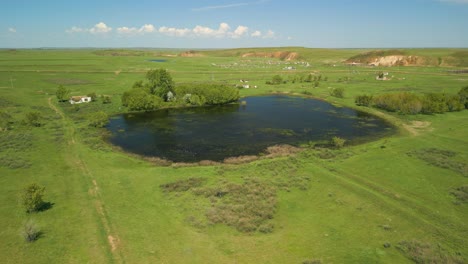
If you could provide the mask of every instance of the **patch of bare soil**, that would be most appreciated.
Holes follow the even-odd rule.
[[[250,57],[269,58],[275,58],[288,61],[294,60],[298,59],[299,55],[297,52],[278,51],[276,52],[254,52],[246,53],[241,56],[243,58]]]
[[[111,251],[113,252],[117,249],[118,239],[112,236],[113,235],[108,235],[108,239],[109,243],[111,246]]]
[[[189,51],[183,52],[179,54],[179,56],[184,57],[200,57],[204,56],[204,55],[196,51],[190,50]]]
[[[412,121],[412,122],[405,124],[403,124],[403,126],[411,135],[416,136],[423,132],[430,131],[431,131],[434,129],[430,127],[431,125],[431,123],[426,121]]]

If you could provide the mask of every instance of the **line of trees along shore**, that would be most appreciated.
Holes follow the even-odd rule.
[[[187,106],[220,105],[235,102],[239,99],[239,91],[237,88],[223,84],[212,83],[200,84],[185,84],[176,86],[169,73],[164,69],[155,69],[147,72],[145,80],[136,81],[131,89],[123,93],[122,98],[122,105],[126,107],[130,110],[141,111],[149,111],[158,109],[167,106]]]
[[[450,112],[460,111],[464,109],[468,109],[468,86],[463,88],[456,94],[451,95],[443,93],[429,93],[421,95],[406,92],[400,93],[391,93],[374,96],[370,95],[360,95],[355,97],[355,104],[362,106],[372,106],[392,112],[397,112],[403,114],[428,114]]]

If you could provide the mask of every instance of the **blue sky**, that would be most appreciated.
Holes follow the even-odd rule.
[[[188,1],[173,0],[167,1],[150,0],[118,1],[82,0],[78,1],[50,0],[15,0],[2,3],[0,11],[0,48],[69,47],[146,47],[179,48],[220,48],[282,46],[301,46],[317,48],[350,48],[371,47],[382,48],[405,47],[468,47],[468,0],[305,0],[301,1],[267,0],[228,0],[214,1],[210,0]]]

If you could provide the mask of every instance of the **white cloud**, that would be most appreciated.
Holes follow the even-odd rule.
[[[145,24],[139,28],[135,27],[129,27],[125,26],[116,28],[115,32],[120,35],[134,36],[157,32],[161,34],[173,37],[210,38],[228,38],[237,39],[247,37],[275,38],[275,32],[269,30],[266,32],[262,32],[254,29],[250,35],[250,28],[243,25],[238,25],[234,30],[227,22],[221,22],[217,28],[213,28],[205,26],[198,25],[191,29],[187,28],[180,28],[163,26],[158,29],[153,24]],[[65,31],[70,34],[77,33],[87,33],[96,35],[99,34],[105,34],[113,32],[113,28],[107,25],[103,22],[100,22],[91,28],[84,28],[73,26]]]
[[[211,37],[222,38],[227,36],[231,27],[228,24],[223,22],[222,24],[221,22],[218,29],[213,29],[211,28],[198,25],[192,30],[193,34],[197,36],[206,37]]]
[[[18,31],[14,28],[10,28],[12,27],[8,28],[8,32],[12,33],[16,33]]]
[[[125,34],[129,35],[138,34],[151,33],[156,31],[156,28],[151,24],[146,24],[139,28],[139,29],[134,27],[128,28],[130,27],[121,27],[117,28],[117,32],[120,34]]]
[[[265,38],[275,38],[275,32],[271,30],[266,31],[268,32],[262,37]]]
[[[262,35],[261,31],[255,30],[257,31],[255,31],[250,35],[253,37],[261,37]]]
[[[290,36],[289,37],[288,35],[287,40],[292,40],[294,38]]]
[[[159,28],[159,33],[161,33],[170,36],[182,37],[187,36],[191,33],[191,30],[186,28],[175,28],[171,27],[171,28],[163,26],[164,27]]]
[[[151,24],[147,24],[143,25],[139,30],[141,33],[151,33],[156,31],[156,28]]]
[[[108,33],[112,31],[112,28],[107,26],[104,22],[100,22],[93,27],[88,29],[89,28],[83,28],[74,26],[69,29],[68,29],[64,31],[71,34],[75,33],[79,33],[88,32],[92,34],[103,34]],[[132,30],[128,28],[123,29],[123,28],[120,29],[125,30]]]
[[[233,33],[232,37],[235,38],[239,38],[243,36],[243,35],[247,35],[248,33],[249,28],[245,26],[241,26],[241,25],[236,28],[236,29]]]
[[[74,26],[71,28],[66,30],[67,33],[78,33],[85,32],[88,30],[86,29],[81,28]]]
[[[138,29],[134,27],[130,28],[126,27],[120,27],[116,29],[119,34],[136,34],[138,31]]]
[[[93,27],[94,28],[89,29],[89,32],[93,34],[104,34],[112,31],[112,28],[107,26],[105,23],[101,22],[100,22]]]

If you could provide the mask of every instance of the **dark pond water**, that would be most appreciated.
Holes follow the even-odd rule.
[[[246,155],[255,155],[262,152],[269,146],[280,144],[298,145],[312,141],[328,140],[335,135],[346,139],[351,142],[364,141],[394,133],[392,126],[384,121],[373,116],[347,108],[340,108],[322,101],[297,97],[279,96],[266,96],[245,98],[246,105],[230,105],[198,108],[168,109],[145,113],[129,114],[123,114],[111,119],[107,128],[112,132],[110,142],[130,152],[150,156],[155,156],[178,162],[194,162],[204,160],[220,161],[227,157]]]
[[[148,61],[153,62],[155,62],[160,63],[168,61],[165,59],[152,59]]]

